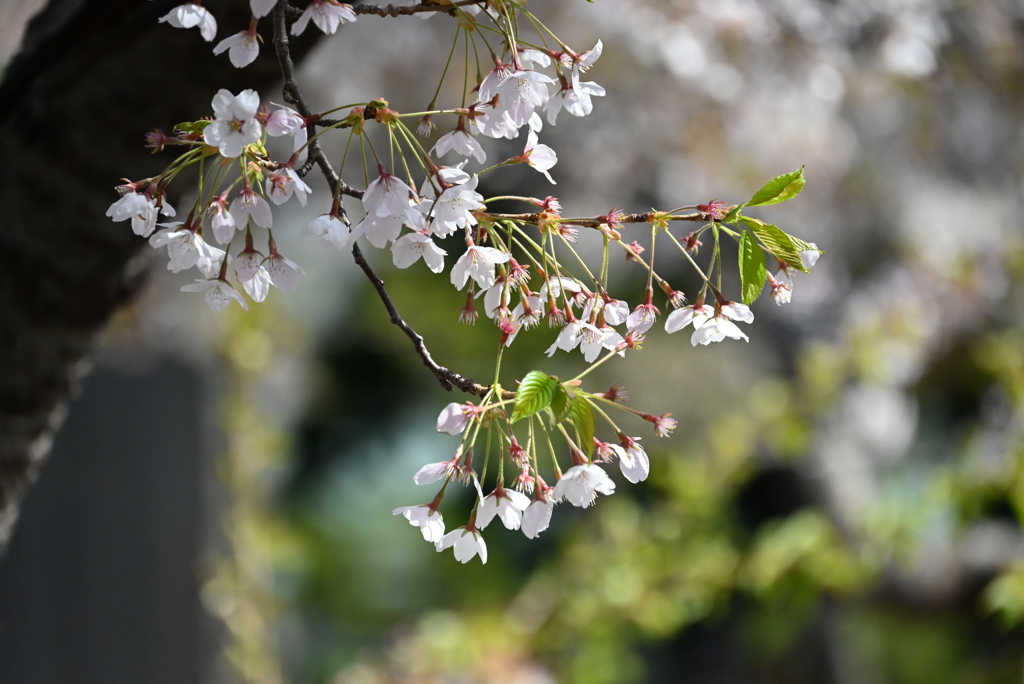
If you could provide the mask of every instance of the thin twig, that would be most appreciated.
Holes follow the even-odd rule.
[[[436,363],[433,359],[422,338],[399,314],[382,280],[366,260],[357,243],[352,245],[353,258],[373,285],[390,316],[390,321],[400,329],[412,342],[417,354],[447,392],[457,388],[467,393],[483,397],[491,387],[481,385]],[[296,79],[294,65],[290,55],[290,47],[285,21],[289,6],[283,0],[274,8],[274,43],[284,83],[283,90],[285,99],[295,105],[301,116],[308,119],[313,113],[303,95]],[[342,194],[360,198],[364,192],[347,186],[334,170],[319,144],[315,139],[308,147],[309,162],[301,168],[308,173],[314,161],[319,167],[334,194],[339,188]],[[315,134],[315,124],[309,124],[309,135]],[[342,220],[349,222],[340,206]]]

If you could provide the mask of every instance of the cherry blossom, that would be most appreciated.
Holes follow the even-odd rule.
[[[496,91],[499,98],[499,105],[497,111],[503,111],[508,113],[514,125],[517,129],[528,122],[535,108],[543,105],[548,101],[549,95],[547,84],[555,83],[554,79],[539,72],[520,70],[511,74],[501,82]]]
[[[242,68],[252,63],[257,57],[259,53],[259,46],[257,38],[255,21],[249,29],[238,33],[223,40],[214,47],[213,54],[218,55],[228,50],[230,62],[237,68]]]
[[[468,279],[472,278],[481,288],[490,288],[495,283],[495,265],[505,263],[511,258],[509,254],[494,248],[471,245],[466,251],[456,262],[451,271],[451,282],[459,290],[464,288]]]
[[[645,333],[655,324],[658,310],[649,302],[637,306],[627,319],[627,330],[634,332]]]
[[[429,236],[421,232],[412,232],[398,239],[393,246],[392,251],[394,265],[399,268],[407,268],[417,261],[421,257],[431,271],[439,274],[444,268],[444,256],[448,253],[438,247]]]
[[[597,60],[601,55],[603,51],[603,42],[599,39],[593,49],[577,55],[562,54],[560,60],[563,66],[567,68],[571,68],[572,80],[574,84],[579,82],[579,77],[582,72],[586,72]]]
[[[776,304],[780,306],[784,304],[790,303],[792,296],[792,280],[786,269],[780,269],[774,277],[769,273],[767,275],[768,282],[772,290],[771,294]]]
[[[695,328],[699,328],[705,321],[714,316],[714,311],[713,307],[706,305],[701,301],[692,305],[685,306],[672,311],[668,316],[665,323],[665,331],[670,334],[681,330],[691,323],[694,323]]]
[[[447,461],[428,464],[420,468],[418,472],[414,475],[414,482],[418,485],[424,485],[429,484],[450,476],[454,476],[459,468],[459,457],[457,454],[451,461]]]
[[[440,157],[452,151],[464,157],[472,156],[482,165],[486,160],[486,154],[479,142],[465,130],[462,117],[460,119],[459,127],[441,137],[432,149],[432,153]]]
[[[272,214],[270,205],[251,188],[246,180],[244,188],[232,202],[229,210],[234,220],[236,227],[240,229],[248,224],[250,218],[260,227],[268,228],[272,227]]]
[[[232,239],[237,227],[233,216],[228,209],[225,193],[213,199],[207,211],[215,239],[221,244],[228,244]]]
[[[186,28],[198,27],[203,38],[208,42],[212,41],[216,35],[217,25],[215,18],[206,8],[194,3],[185,3],[174,8],[166,15],[160,18],[158,22],[165,22],[176,28]]]
[[[625,342],[621,334],[609,327],[599,328],[601,329],[594,328],[599,332],[596,336],[591,333],[585,333],[581,342],[580,347],[587,362],[591,363],[596,360],[602,349],[610,351],[617,349],[619,345]],[[625,356],[625,349],[619,351],[620,356]]]
[[[407,211],[409,207],[409,199],[412,189],[399,178],[388,173],[380,166],[379,176],[368,185],[362,197],[362,204],[368,215],[383,217]]]
[[[650,461],[644,449],[638,444],[640,437],[632,438],[620,433],[621,446],[611,445],[613,450],[619,458],[620,470],[627,480],[634,484],[647,479],[650,469]]]
[[[715,314],[710,318],[694,318],[695,330],[691,337],[691,343],[694,347],[699,344],[704,345],[724,340],[725,338],[742,339],[749,342],[749,338],[736,326],[733,320],[749,323],[753,321],[753,315],[747,306],[733,302],[729,302],[716,308]]]
[[[615,484],[609,477],[606,472],[597,465],[585,464],[575,465],[563,474],[554,488],[553,497],[555,501],[567,500],[574,505],[580,507],[587,507],[594,503],[597,493],[611,495],[615,489]]]
[[[172,218],[175,214],[175,210],[166,202],[159,208],[155,201],[144,193],[136,193],[132,192],[126,194],[112,204],[106,212],[106,216],[111,217],[114,223],[130,219],[133,231],[137,235],[145,238],[150,236],[155,228],[158,215],[163,214]]]
[[[235,96],[225,89],[221,89],[213,99],[212,106],[216,119],[204,129],[204,137],[208,145],[219,147],[220,154],[226,157],[233,158],[241,155],[244,147],[259,140],[261,136],[261,126],[255,117],[260,103],[258,94],[250,89],[244,90]]]
[[[533,539],[548,528],[552,516],[554,504],[551,500],[537,499],[532,501],[522,515],[521,529],[527,538]]]
[[[476,225],[477,220],[473,215],[474,211],[486,209],[482,196],[475,191],[478,181],[478,177],[474,175],[464,183],[450,186],[443,191],[436,201],[421,201],[418,205],[419,210],[428,212],[433,210],[434,218],[430,226],[431,232],[439,237],[444,237],[468,226]]]
[[[291,31],[292,35],[299,35],[303,33],[311,19],[321,31],[327,34],[334,34],[340,24],[354,22],[357,17],[351,6],[347,4],[340,3],[335,0],[313,0],[292,27]]]
[[[492,521],[495,516],[499,517],[506,529],[515,530],[520,528],[523,512],[530,506],[530,500],[524,495],[514,490],[507,490],[500,485],[493,492],[483,499],[477,517],[477,527],[482,530]]]
[[[213,277],[220,265],[220,259],[225,255],[223,251],[211,246],[196,232],[190,228],[178,229],[182,224],[178,222],[169,224],[159,224],[167,227],[157,232],[150,237],[150,245],[154,248],[167,247],[169,259],[168,269],[175,273],[197,266],[206,278]]]
[[[194,283],[180,287],[182,292],[205,292],[205,300],[212,311],[219,312],[229,305],[231,301],[237,301],[243,309],[248,310],[248,306],[241,295],[229,284],[225,281],[220,279],[212,279],[208,280],[198,280]]]
[[[548,171],[557,163],[557,156],[554,150],[549,146],[542,144],[538,144],[538,136],[535,130],[531,129],[528,135],[527,143],[521,158],[525,160],[528,165],[544,174],[547,179],[553,184],[556,184]]]
[[[559,112],[564,109],[569,114],[576,117],[583,117],[589,115],[593,110],[592,97],[603,97],[606,93],[604,88],[593,82],[583,82],[581,83],[563,84],[563,88],[551,96],[546,102],[543,109],[546,113],[549,124],[556,125]]]
[[[277,3],[277,0],[250,0],[250,7],[254,16],[258,18],[265,16],[270,13]]]
[[[272,281],[268,272],[263,266],[259,266],[250,279],[241,282],[243,288],[250,297],[258,303],[263,302],[268,295]]]
[[[323,214],[312,220],[304,229],[304,233],[318,238],[322,244],[343,249],[349,245],[350,232],[347,226],[335,214]]]
[[[278,253],[275,246],[271,242],[271,254],[263,264],[273,284],[284,292],[294,292],[298,287],[299,281],[306,275],[303,269],[296,263]]]
[[[287,201],[294,194],[297,198],[301,206],[306,206],[307,196],[312,191],[292,167],[286,166],[276,171],[271,171],[267,173],[265,188],[266,194],[275,205],[280,205]]]
[[[372,212],[367,213],[363,220],[359,223],[353,231],[353,239],[365,235],[376,248],[384,248],[389,243],[397,240],[403,225],[407,225],[420,232],[426,232],[427,228],[426,220],[417,209],[417,203],[413,200],[406,200],[405,206],[388,215],[379,216]],[[408,264],[414,263],[415,259]]]
[[[436,544],[442,541],[444,534],[444,526],[443,517],[436,508],[428,504],[401,507],[393,510],[393,515],[401,515],[407,519],[412,526],[419,528],[424,540]]]
[[[436,543],[436,548],[439,552],[454,546],[455,559],[464,564],[478,554],[483,564],[487,562],[487,549],[484,539],[477,529],[471,525],[462,526],[445,535],[441,541]]]
[[[476,407],[471,404],[461,404],[453,402],[447,405],[441,412],[437,421],[437,431],[453,435],[457,435],[462,433],[474,414]]]

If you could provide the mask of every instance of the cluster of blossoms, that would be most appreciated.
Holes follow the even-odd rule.
[[[451,461],[426,466],[414,476],[418,485],[445,481],[432,503],[396,509],[441,550],[452,546],[459,561],[487,553],[480,532],[495,518],[533,538],[547,528],[555,503],[566,501],[585,508],[616,486],[599,464],[618,460],[624,478],[635,483],[647,478],[650,462],[637,437],[629,437],[601,407],[618,409],[652,424],[657,435],[666,437],[676,425],[669,414],[658,416],[624,408],[626,394],[619,385],[602,394],[582,391],[581,378],[603,362],[637,348],[658,321],[657,289],[665,295],[665,330],[671,334],[692,325],[692,345],[748,338],[736,323],[752,323],[750,305],[767,285],[778,305],[790,301],[795,271],[808,272],[820,254],[816,247],[744,213],[747,208],[770,205],[797,196],[804,182],[802,169],[771,180],[742,206],[716,201],[669,210],[568,219],[557,197],[485,197],[478,191],[480,176],[510,165],[526,163],[550,180],[558,155],[538,137],[564,111],[575,117],[587,116],[605,89],[581,78],[600,59],[602,43],[578,54],[550,33],[530,44],[514,29],[511,12],[528,15],[532,26],[543,28],[516,0],[499,0],[459,5],[433,0],[416,6],[426,18],[443,10],[456,17],[467,42],[480,36],[479,21],[505,37],[501,55],[490,52],[493,69],[462,90],[474,96],[457,107],[402,114],[380,98],[355,106],[341,119],[325,118],[337,110],[305,115],[287,106],[262,102],[255,91],[218,92],[212,102],[213,118],[180,125],[174,137],[157,130],[147,135],[148,148],[182,147],[186,150],[160,175],[118,186],[121,196],[106,212],[114,221],[126,221],[155,248],[166,247],[171,272],[197,268],[201,277],[181,290],[202,293],[215,312],[235,301],[247,309],[246,299],[228,279],[231,275],[254,302],[264,301],[272,286],[287,292],[300,286],[303,268],[281,254],[274,237],[273,207],[295,198],[304,207],[312,191],[303,178],[316,160],[327,163],[315,141],[322,134],[345,130],[360,140],[364,164],[377,172],[361,192],[332,177],[331,203],[303,231],[329,248],[354,249],[360,241],[390,251],[394,265],[405,270],[421,260],[432,273],[444,273],[447,253],[437,241],[457,235],[466,247],[448,269],[451,285],[467,294],[458,318],[469,325],[478,321],[478,304],[498,329],[498,356],[521,332],[547,322],[552,340],[546,355],[579,350],[588,367],[567,383],[535,370],[511,393],[501,389],[498,374],[478,405],[451,403],[439,417],[438,430],[464,438]],[[257,57],[257,20],[285,7],[273,0],[251,0],[251,27],[217,45],[240,68]],[[665,242],[688,260],[702,283],[692,302],[657,273],[655,253]],[[647,287],[635,306],[611,294],[609,262],[614,249],[646,272]],[[478,495],[468,524],[446,534],[439,507],[450,482],[473,483]],[[314,0],[292,25],[291,33],[302,33],[310,20],[327,34],[356,18],[355,9],[331,0]],[[167,185],[189,166],[199,170],[198,196],[183,222],[157,223],[159,216],[176,216],[167,199]],[[216,21],[199,3],[186,3],[161,19],[175,27],[198,27],[208,41],[216,35]],[[722,292],[722,239],[739,243],[740,301],[729,300]],[[488,162],[481,138],[517,139],[526,132],[522,153],[476,172],[470,165]],[[583,231],[603,241],[601,265],[591,269],[574,246]],[[368,131],[376,123],[387,137],[391,170],[376,152]],[[497,199],[522,201],[528,213],[502,214],[488,209]],[[267,148],[268,137],[290,140],[288,159],[273,159]],[[430,137],[442,117],[453,125],[429,150],[416,137]],[[498,472],[492,493],[483,496],[487,464],[497,452]],[[482,430],[488,435],[480,475],[473,468],[474,447]],[[551,453],[553,486],[543,479],[537,454],[542,448]],[[602,443],[595,435],[595,416],[607,422],[617,439]],[[650,231],[648,247],[622,237],[633,225]],[[562,472],[553,442],[565,441],[572,464]],[[697,263],[703,238],[714,244],[704,269]],[[345,202],[356,202],[364,217],[353,226]],[[673,232],[680,221],[701,226],[685,235]],[[516,476],[507,489],[504,475],[506,461]],[[774,276],[766,270],[769,258],[780,265]],[[581,264],[584,276],[567,267],[566,262]],[[440,159],[451,155],[461,159],[448,166]]]

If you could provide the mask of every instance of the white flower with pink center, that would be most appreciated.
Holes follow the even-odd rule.
[[[233,158],[240,156],[247,145],[257,142],[262,135],[262,128],[255,117],[260,105],[259,95],[251,89],[244,90],[236,96],[226,89],[220,89],[211,104],[215,114],[215,120],[204,128],[204,137],[208,145],[219,148],[220,154],[226,157]]]
[[[217,25],[215,18],[206,8],[194,3],[186,3],[172,9],[168,14],[160,18],[158,22],[165,22],[176,28],[186,28],[198,27],[203,38],[208,42],[212,41],[216,35]]]
[[[229,305],[231,301],[235,301],[247,311],[248,307],[243,297],[227,282],[217,279],[198,280],[194,283],[180,287],[182,292],[205,292],[205,300],[212,311],[219,312]]]
[[[272,212],[269,204],[250,187],[246,186],[232,202],[229,210],[238,229],[246,227],[250,217],[256,225],[266,228],[272,227]]]
[[[475,527],[468,525],[456,529],[444,536],[442,540],[435,545],[438,552],[454,547],[455,559],[464,564],[479,554],[481,562],[485,564],[487,560],[487,549],[483,537]]]
[[[470,277],[482,288],[490,288],[495,282],[495,265],[508,262],[510,255],[495,248],[471,245],[467,250],[456,262],[451,271],[451,283],[459,290],[464,288]]]
[[[615,484],[603,469],[593,464],[582,464],[574,466],[565,472],[554,488],[553,497],[555,501],[567,500],[574,505],[580,507],[587,507],[594,503],[598,493],[607,495],[611,495],[615,490]]]
[[[483,499],[477,517],[477,528],[484,529],[497,516],[508,530],[516,530],[520,528],[523,512],[530,506],[530,500],[520,492],[500,487]]]
[[[213,54],[218,55],[228,50],[230,62],[237,68],[242,68],[252,63],[257,57],[259,53],[259,46],[255,27],[255,23],[248,30],[240,32],[223,40],[214,47]]]
[[[393,515],[401,515],[407,519],[412,526],[419,528],[424,540],[436,544],[443,539],[445,529],[442,514],[429,504],[419,505],[401,507],[393,510]]]
[[[335,33],[339,25],[356,21],[356,14],[350,5],[337,2],[333,0],[313,0],[292,27],[291,34],[297,36],[304,32],[310,20],[323,32],[329,35]]]
[[[528,135],[527,143],[522,156],[526,161],[528,165],[542,173],[553,185],[555,182],[548,171],[557,163],[557,155],[553,149],[546,145],[538,143],[538,136],[535,130],[531,129]]]

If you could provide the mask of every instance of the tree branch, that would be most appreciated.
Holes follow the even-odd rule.
[[[399,314],[382,280],[366,260],[357,243],[352,245],[352,256],[372,284],[390,316],[390,321],[400,329],[412,342],[416,352],[444,389],[452,392],[456,387],[464,392],[482,397],[490,390],[489,386],[481,385],[436,363],[428,350],[422,337]],[[274,44],[284,82],[283,89],[285,100],[295,105],[301,116],[309,119],[313,114],[298,85],[291,56],[286,24],[286,17],[289,7],[285,2],[279,2],[274,11]],[[358,198],[362,197],[362,191],[351,188],[337,175],[316,139],[308,147],[309,160],[317,165],[326,179],[333,193],[340,193]],[[309,124],[309,136],[315,134],[316,124]],[[343,209],[339,207],[342,218],[346,223],[350,223]],[[303,168],[307,173],[312,166],[308,162]],[[414,12],[399,12],[407,15]],[[399,9],[389,5],[388,9]],[[473,4],[464,2],[458,4]]]

